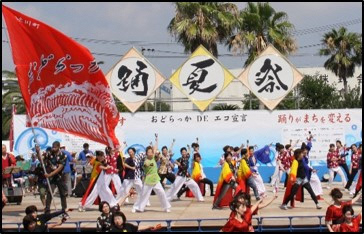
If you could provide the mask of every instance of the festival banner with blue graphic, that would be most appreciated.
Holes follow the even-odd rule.
[[[122,113],[116,131],[116,135],[120,142],[126,141],[129,147],[133,145],[141,152],[154,140],[154,134],[159,133],[159,148],[165,145],[169,147],[173,139],[177,139],[174,148],[175,157],[178,157],[180,148],[191,144],[199,137],[200,151],[203,158],[204,167],[215,167],[223,153],[222,148],[226,145],[239,146],[249,140],[250,145],[256,145],[258,150],[272,143],[269,154],[272,160],[275,154],[274,145],[277,141],[287,145],[291,139],[294,143],[299,142],[294,147],[299,147],[302,142],[307,142],[309,130],[314,137],[312,141],[312,149],[310,153],[310,160],[313,166],[326,164],[326,157],[329,145],[337,140],[341,140],[348,146],[362,141],[362,109],[339,109],[337,110],[311,110],[261,111],[217,111],[201,113],[197,112],[158,112]],[[71,135],[40,128],[36,128],[35,132],[39,143],[43,149],[51,145],[53,141],[58,140],[70,151],[80,152],[84,142],[89,142],[91,150],[104,149],[104,145]],[[14,131],[15,141],[14,151],[15,155],[22,154],[25,158],[29,158],[28,152],[34,147],[34,136],[30,128],[25,127],[25,115],[15,115]],[[275,159],[268,163],[266,159],[261,165],[275,166]]]

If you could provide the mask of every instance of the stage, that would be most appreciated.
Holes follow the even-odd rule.
[[[197,202],[196,199],[181,197],[181,200],[172,201],[171,213],[166,213],[161,210],[157,196],[151,196],[150,200],[151,206],[146,208],[144,213],[132,213],[132,203],[125,204],[121,209],[125,214],[128,220],[181,220],[171,222],[171,227],[179,227],[197,226],[197,221],[181,221],[185,219],[227,219],[230,213],[228,208],[221,210],[211,210],[213,197],[208,194],[205,198],[205,202]],[[318,211],[306,190],[305,194],[305,203],[296,202],[296,208],[285,210],[279,208],[282,202],[284,190],[280,189],[278,194],[278,198],[269,206],[260,211],[257,217],[298,216],[324,216],[328,205],[323,200],[319,201],[323,208]],[[42,206],[38,195],[27,194],[23,199],[21,205],[9,204],[2,210],[2,223],[21,223],[25,213],[25,207],[32,205],[36,205],[41,213]],[[70,218],[67,222],[90,221],[94,223],[85,223],[81,224],[81,228],[92,228],[96,227],[96,220],[99,215],[98,206],[94,206],[84,212],[79,212],[77,208],[81,198],[76,198],[72,197],[67,199],[68,208],[74,208],[73,212],[69,212]],[[319,225],[319,218],[295,218],[291,221],[293,225]],[[272,226],[276,225],[280,226],[289,225],[289,218],[276,219],[263,218],[263,226],[266,225]],[[226,220],[213,220],[211,221],[203,221],[200,226],[222,226]],[[329,194],[330,190],[326,189],[327,183],[323,183],[324,189],[324,197],[329,203],[331,200]],[[362,208],[362,200],[360,199],[358,203],[354,205],[354,210],[356,215]],[[269,199],[273,196],[272,187],[266,184],[267,193],[268,197],[265,200]],[[156,222],[140,222],[140,228],[157,224]],[[75,223],[64,223],[61,228],[75,228]],[[351,195],[347,192],[343,192],[345,201],[351,199]],[[55,197],[57,208],[60,209],[60,200],[58,196]],[[16,225],[3,225],[2,228],[16,227]],[[336,183],[335,186],[341,188],[341,184]],[[256,219],[253,219],[253,226],[257,223]],[[166,222],[160,222],[162,226],[166,226]],[[254,196],[251,203],[255,203]],[[130,202],[136,201],[133,197]],[[57,217],[52,221],[58,221]],[[54,207],[52,202],[52,213]],[[322,221],[324,225],[324,219]]]

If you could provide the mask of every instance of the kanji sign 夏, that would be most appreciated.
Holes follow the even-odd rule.
[[[301,73],[278,51],[270,44],[252,64],[247,67],[237,78],[249,89],[271,110],[275,108],[279,103],[297,84],[303,77]]]
[[[199,46],[185,63],[178,69],[174,73],[169,80],[198,107],[203,112],[208,106],[226,87],[234,78],[234,76],[218,62],[216,58],[202,46]]]
[[[147,99],[164,81],[164,78],[159,71],[134,48],[131,48],[124,56],[108,73],[106,77],[110,84],[111,89],[113,93],[131,112],[135,112]]]

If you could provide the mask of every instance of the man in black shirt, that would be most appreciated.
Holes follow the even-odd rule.
[[[202,194],[198,185],[195,181],[191,179],[189,174],[188,171],[189,162],[188,157],[187,150],[184,146],[180,151],[181,151],[182,157],[176,160],[176,162],[175,162],[178,166],[178,170],[176,179],[167,193],[167,199],[170,201],[175,198],[178,192],[184,184],[191,190],[194,196],[195,197],[196,197],[198,201],[204,201]]]
[[[46,155],[45,162],[47,173],[43,175],[49,179],[52,191],[48,189],[46,202],[46,208],[45,213],[49,213],[52,199],[51,191],[52,193],[57,185],[59,193],[60,194],[62,210],[64,210],[67,208],[66,197],[66,190],[67,192],[66,186],[63,182],[61,177],[66,163],[66,156],[60,149],[60,142],[55,141],[52,146],[52,152]]]

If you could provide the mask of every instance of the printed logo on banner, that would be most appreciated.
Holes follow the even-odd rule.
[[[235,77],[216,60],[210,52],[206,50],[203,46],[199,46],[193,53],[189,59],[171,76],[170,81],[183,93],[203,112],[207,107],[234,78]]]
[[[164,81],[164,78],[156,68],[134,48],[131,48],[125,55],[108,73],[106,77],[110,84],[112,92],[131,112],[135,112],[147,99]]]
[[[254,62],[245,69],[237,78],[246,86],[271,110],[275,108],[279,103],[298,83],[303,77],[301,73],[291,64],[288,61],[284,56],[271,45],[269,45]]]

